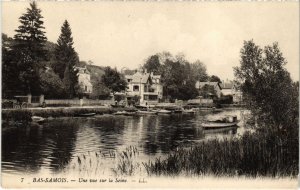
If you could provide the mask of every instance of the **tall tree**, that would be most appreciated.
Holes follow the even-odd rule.
[[[78,75],[77,77],[78,72],[75,68],[75,65],[79,62],[79,58],[78,55],[73,46],[73,39],[71,29],[69,24],[67,20],[65,20],[61,28],[61,33],[57,42],[57,45],[55,51],[56,57],[56,61],[52,66],[53,69],[55,73],[57,73],[59,77],[63,80],[67,94],[71,99],[74,95],[76,95],[76,90],[78,87]]]
[[[153,55],[149,57],[146,62],[143,66],[142,68],[147,70],[147,72],[152,72],[157,75],[162,73],[160,73],[161,70],[160,69],[161,65],[159,60],[159,56],[157,55]]]
[[[47,57],[47,53],[44,47],[45,43],[47,39],[45,35],[41,12],[37,7],[36,3],[33,1],[27,9],[26,13],[22,15],[19,19],[21,24],[16,31],[14,38],[15,43],[12,48],[14,52],[14,60],[18,68],[19,72],[19,77],[22,82],[24,88],[23,90],[28,93],[36,94],[40,93],[40,81],[39,72],[45,68],[42,63]]]
[[[103,84],[110,89],[113,94],[116,92],[119,92],[125,90],[127,87],[127,83],[125,79],[116,69],[112,69],[111,67],[107,67],[106,66],[104,75],[102,75],[102,80]]]
[[[272,126],[279,130],[283,129],[286,130],[290,127],[298,128],[298,106],[293,106],[298,104],[298,91],[291,79],[289,74],[284,67],[286,62],[279,48],[277,43],[275,43],[271,46],[266,46],[263,50],[252,41],[244,41],[244,46],[241,50],[241,66],[235,68],[235,77],[241,81],[241,88],[247,104],[254,114],[258,117],[259,121],[267,121],[268,125]]]

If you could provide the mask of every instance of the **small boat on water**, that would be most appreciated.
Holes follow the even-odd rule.
[[[75,114],[76,117],[90,117],[95,115],[97,114],[92,112],[90,113],[85,113]]]
[[[45,118],[38,116],[32,116],[31,118],[33,122],[40,123],[44,122],[45,120]]]
[[[159,114],[171,114],[173,112],[168,110],[162,109],[161,109],[156,112]]]
[[[212,121],[209,120],[201,124],[201,126],[205,129],[217,129],[231,127],[238,126],[236,125],[240,122],[237,120],[237,116],[227,116],[227,117],[220,119]]]
[[[124,111],[118,111],[112,114],[116,115],[124,115],[128,112]]]
[[[135,113],[141,115],[146,115],[150,114],[151,115],[157,114],[157,111],[153,110],[139,110]]]
[[[193,114],[197,112],[192,108],[193,109],[185,109],[181,110],[183,111],[183,113],[189,114]]]

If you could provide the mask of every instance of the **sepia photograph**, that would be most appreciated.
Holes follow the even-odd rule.
[[[1,1],[1,130],[1,188],[146,188],[161,189],[165,188],[190,189],[294,189],[298,189],[299,160],[299,1],[37,1]]]

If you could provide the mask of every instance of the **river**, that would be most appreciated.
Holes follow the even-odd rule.
[[[117,152],[121,152],[125,150],[129,147],[136,150],[139,155],[139,161],[143,161],[152,160],[156,158],[162,157],[181,146],[188,146],[207,139],[214,138],[234,137],[241,134],[245,131],[243,117],[241,110],[230,110],[217,113],[213,113],[209,111],[201,111],[195,114],[148,115],[142,116],[126,116],[102,115],[86,118],[56,118],[48,121],[40,125],[32,123],[30,125],[19,127],[10,126],[2,131],[2,172],[10,174],[33,174],[41,172],[55,174],[63,172],[69,172],[81,170],[78,164],[82,166],[89,159],[90,168],[94,162],[100,154],[103,158],[107,157],[106,162],[102,162],[104,168],[102,173],[108,172],[114,167],[111,159]],[[240,121],[238,128],[234,128],[223,131],[207,131],[203,130],[199,123],[208,118],[224,116],[225,115],[236,115]]]

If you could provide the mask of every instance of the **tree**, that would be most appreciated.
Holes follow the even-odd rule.
[[[105,86],[109,88],[113,94],[116,92],[120,92],[125,90],[127,87],[127,83],[123,75],[122,75],[115,69],[110,68],[112,67],[106,67],[105,69],[105,73],[102,77],[102,81]]]
[[[2,33],[2,96],[6,98],[10,98],[15,95],[20,85],[19,84],[21,83],[18,79],[19,72],[15,61],[13,61],[14,57],[12,49],[13,43],[13,39]]]
[[[160,69],[161,65],[159,60],[159,56],[157,55],[153,55],[149,57],[146,62],[142,67],[142,68],[147,70],[147,72],[152,72],[156,75],[161,74],[161,70]]]
[[[200,60],[196,60],[195,62],[191,64],[192,75],[195,80],[198,81],[207,81],[208,77],[206,69],[206,67]]]
[[[19,78],[23,85],[23,91],[27,93],[38,94],[41,92],[40,85],[40,81],[39,72],[45,68],[41,61],[47,60],[47,53],[45,49],[44,50],[44,45],[47,39],[45,35],[41,12],[37,7],[36,3],[34,1],[30,4],[30,8],[27,8],[27,12],[20,17],[19,20],[21,24],[16,31],[14,38],[14,44],[12,48],[14,56],[14,61],[18,68],[19,72]]]
[[[218,76],[213,75],[209,77],[209,81],[212,82],[217,82],[222,83],[221,80]]]
[[[50,69],[42,72],[41,73],[40,75],[41,79],[41,87],[42,91],[45,96],[45,98],[65,98],[65,90],[64,85],[62,81],[59,77],[59,76],[54,73],[53,70]]]
[[[58,39],[57,44],[55,51],[56,57],[56,61],[52,66],[53,69],[55,73],[57,73],[60,78],[63,79],[63,83],[64,83],[67,95],[71,98],[75,95],[76,95],[76,89],[80,89],[78,87],[78,75],[77,77],[78,72],[75,68],[75,65],[79,62],[79,58],[77,53],[73,47],[73,39],[71,29],[69,24],[67,20],[65,20],[62,27],[61,28],[61,33]]]
[[[295,127],[293,128],[298,129],[298,91],[291,79],[289,74],[284,67],[286,62],[278,46],[278,43],[275,43],[271,46],[266,46],[263,50],[252,41],[245,41],[244,46],[241,50],[241,66],[235,68],[235,76],[241,83],[241,88],[247,104],[249,108],[263,126],[272,126],[283,135],[283,131],[291,131],[287,128]]]

